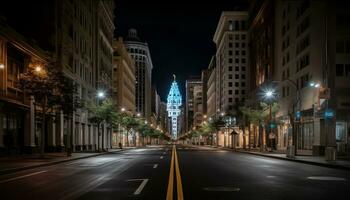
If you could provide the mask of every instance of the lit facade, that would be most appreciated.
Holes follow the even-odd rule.
[[[150,121],[152,111],[151,110],[151,93],[152,95],[151,88],[152,70],[153,66],[149,49],[147,43],[142,41],[138,36],[136,29],[130,29],[127,37],[124,43],[126,48],[131,56],[135,62],[135,76],[136,80],[135,87],[136,91],[135,100],[136,108],[136,112],[141,113],[142,117]]]
[[[174,80],[171,86],[170,91],[167,98],[167,107],[168,117],[172,118],[171,119],[171,130],[172,138],[175,139],[177,138],[177,135],[179,131],[178,122],[178,118],[181,113],[181,111],[180,107],[182,104],[182,98],[174,75]]]

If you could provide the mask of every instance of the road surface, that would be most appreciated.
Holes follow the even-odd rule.
[[[194,199],[266,199],[271,200],[276,199],[325,199],[348,198],[350,185],[350,172],[341,170],[258,156],[206,147],[182,146],[167,145],[127,150],[50,166],[37,168],[0,176],[0,189],[1,199],[120,199],[186,199],[190,200]]]

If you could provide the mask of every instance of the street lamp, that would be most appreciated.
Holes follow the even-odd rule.
[[[42,69],[41,66],[36,66],[35,69],[36,72],[39,73],[40,73]]]
[[[126,110],[123,106],[121,109],[121,112],[125,112]]]
[[[5,68],[5,65],[2,63],[0,63],[0,68],[1,70]]]
[[[97,96],[100,100],[101,99],[105,98],[105,92],[103,91],[99,91],[97,92]]]
[[[273,88],[269,88],[264,91],[264,97],[267,101],[269,104],[269,124],[268,122],[270,132],[269,133],[270,144],[271,150],[271,152],[274,146],[273,144],[274,134],[272,131],[272,102],[274,98],[276,93],[274,89]]]
[[[137,113],[137,117],[140,117],[142,115],[139,113]]]

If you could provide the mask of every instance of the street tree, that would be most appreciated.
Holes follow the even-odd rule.
[[[35,105],[40,107],[41,117],[41,137],[40,152],[43,157],[46,145],[45,140],[45,133],[47,125],[47,115],[53,114],[61,109],[65,115],[71,116],[76,109],[80,107],[80,103],[77,94],[77,90],[75,85],[73,81],[65,76],[62,72],[56,68],[54,63],[49,63],[45,67],[41,66],[37,66],[34,68],[30,68],[24,73],[20,74],[20,86],[24,91],[28,95],[33,96],[35,101]]]

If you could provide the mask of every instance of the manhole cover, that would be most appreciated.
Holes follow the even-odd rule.
[[[207,188],[203,188],[203,190],[209,191],[213,191],[228,192],[236,192],[240,191],[240,188],[234,187],[205,187]]]
[[[347,179],[338,177],[321,176],[310,176],[312,177],[307,177],[308,179],[315,180],[331,181],[344,181]]]

